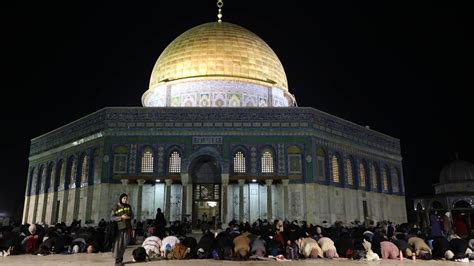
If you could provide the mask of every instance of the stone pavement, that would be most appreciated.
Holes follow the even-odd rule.
[[[474,262],[466,263],[457,262],[437,261],[433,260],[429,261],[418,260],[414,261],[408,260],[383,260],[375,262],[359,261],[355,261],[344,259],[329,260],[329,259],[304,260],[294,261],[237,261],[203,260],[160,260],[143,263],[133,263],[131,253],[136,246],[132,246],[126,249],[125,258],[126,265],[166,265],[179,266],[183,265],[202,266],[219,266],[227,265],[232,266],[243,265],[247,266],[262,265],[329,265],[333,266],[352,265],[366,265],[370,266],[375,265],[412,265],[416,266],[467,265],[474,265]],[[75,265],[114,265],[114,260],[110,251],[106,253],[90,254],[55,255],[42,256],[28,255],[20,255],[16,256],[0,257],[0,265],[32,265],[36,266]]]

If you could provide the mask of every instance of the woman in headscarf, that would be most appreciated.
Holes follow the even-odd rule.
[[[132,228],[131,223],[131,219],[134,217],[131,207],[128,203],[128,194],[122,193],[119,198],[116,208],[112,211],[111,216],[111,220],[117,222],[118,232],[117,236],[115,237],[115,241],[113,247],[113,256],[115,260],[115,265],[123,265],[123,255],[129,241],[129,232]]]
[[[453,234],[452,225],[452,221],[451,214],[450,212],[446,212],[443,218],[443,227],[445,236],[449,236],[449,235]]]

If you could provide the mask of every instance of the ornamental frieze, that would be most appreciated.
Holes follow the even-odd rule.
[[[400,153],[400,144],[399,140],[354,124],[312,108],[303,107],[295,108],[186,108],[154,108],[135,107],[131,108],[105,108],[54,131],[32,140],[30,156],[87,136],[96,132],[104,130],[109,127],[122,127],[128,129],[134,128],[139,129],[143,128],[148,129],[168,127],[172,128],[176,127],[175,123],[181,123],[181,127],[246,127],[260,127],[286,128],[297,130],[310,127],[359,143],[396,153]]]

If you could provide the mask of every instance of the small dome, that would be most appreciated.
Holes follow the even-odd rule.
[[[461,160],[456,160],[451,163],[443,168],[440,175],[440,183],[445,183],[465,181],[474,181],[474,165],[468,162]]]

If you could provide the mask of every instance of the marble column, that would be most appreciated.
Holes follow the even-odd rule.
[[[123,193],[126,193],[127,195],[129,194],[128,191],[128,186],[129,180],[127,179],[121,179]]]
[[[229,178],[229,174],[227,173],[222,173],[221,176],[221,185],[222,183],[221,190],[221,201],[220,201],[222,205],[220,209],[222,211],[219,216],[220,216],[220,221],[223,225],[227,223],[228,219],[228,190]]]
[[[24,224],[28,222],[28,216],[30,200],[30,196],[25,196],[24,205],[22,220],[22,224]]]
[[[245,181],[244,179],[240,179],[238,180],[239,188],[239,222],[243,222],[244,216],[244,187]]]
[[[221,196],[222,194],[222,201],[221,199],[222,205],[222,214],[220,215],[222,224],[226,224],[227,222],[228,208],[227,204],[228,206],[228,181],[226,182],[223,181],[222,186],[222,191]]]
[[[181,182],[182,186],[181,201],[181,212],[182,216],[181,218],[184,223],[185,219],[186,218],[190,218],[185,215],[191,214],[188,212],[192,211],[188,208],[188,201],[192,198],[192,194],[190,196],[189,191],[190,191],[188,187],[189,187],[190,183],[189,176],[187,173],[181,173]],[[192,189],[191,192],[192,193]]]
[[[182,216],[181,218],[184,223],[185,219],[185,215],[187,214],[187,207],[188,195],[188,191],[187,186],[188,188],[188,182],[184,180],[182,180],[182,185],[181,202],[181,210]]]
[[[171,186],[173,182],[173,180],[171,179],[165,179],[165,185],[166,183],[165,190],[165,217],[168,222],[170,221],[171,195]]]
[[[52,199],[49,207],[50,209],[50,213],[48,213],[49,215],[46,220],[48,224],[56,224],[58,221],[58,217],[56,217],[57,209],[59,207],[57,203],[58,193],[54,191],[54,187],[50,187],[49,189]]]
[[[283,198],[284,210],[283,219],[288,219],[289,215],[289,209],[288,211],[289,203],[289,198],[288,189],[289,179],[284,179],[282,180],[283,190]]]
[[[137,210],[136,217],[137,221],[141,221],[142,219],[142,213],[143,195],[143,186],[145,182],[145,180],[143,179],[137,179],[138,186],[137,205]]]
[[[265,181],[267,188],[267,219],[269,222],[272,221],[273,217],[272,208],[272,185],[273,181],[274,180],[270,179],[265,180]]]

